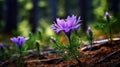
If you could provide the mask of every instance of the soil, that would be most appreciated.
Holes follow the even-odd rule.
[[[115,44],[109,45],[111,44],[108,44],[100,46],[100,48],[94,50],[90,50],[82,51],[80,50],[81,55],[79,61],[80,59],[81,63],[80,66],[78,65],[77,61],[73,59],[67,60],[63,60],[61,56],[60,56],[55,53],[49,53],[45,55],[42,56],[42,57],[35,54],[30,54],[32,55],[27,56],[27,58],[24,58],[24,63],[25,65],[23,66],[27,67],[119,67],[120,65],[120,44]],[[18,67],[17,63],[16,61],[12,61],[10,58],[9,61],[6,63],[0,66],[5,67]],[[112,53],[116,51],[119,51],[115,53],[108,57],[105,57]],[[80,49],[83,48],[82,46]],[[106,59],[103,59],[104,58]]]

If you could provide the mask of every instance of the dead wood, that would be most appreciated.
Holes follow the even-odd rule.
[[[34,63],[39,62],[48,63],[52,63],[52,62],[56,63],[56,61],[64,59],[61,57],[57,57],[59,58],[55,58],[45,59],[37,60],[39,59],[30,61],[25,61],[25,63]]]
[[[94,63],[92,64],[97,64],[102,62],[108,58],[114,55],[115,54],[120,52],[120,49],[118,49],[118,50],[113,52],[109,54],[103,58],[102,58]]]
[[[90,50],[90,49],[94,50],[98,49],[102,46],[107,46],[109,43],[109,39],[106,39],[102,40],[94,41],[92,47],[89,46],[91,45],[84,43],[82,44],[86,45],[79,50],[83,51]],[[112,40],[112,44],[119,44],[120,42],[120,38],[113,38]]]

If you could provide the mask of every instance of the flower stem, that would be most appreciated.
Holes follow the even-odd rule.
[[[109,32],[110,44],[112,44],[112,34],[110,21],[108,21],[109,23]]]
[[[22,50],[23,49],[19,48],[19,55],[20,53],[19,58],[18,63],[19,61],[19,66],[17,67],[21,66],[19,67],[24,67],[24,63],[22,57]]]
[[[77,61],[79,66],[80,66],[81,62],[76,55],[75,53],[74,56],[74,57]]]
[[[66,34],[69,41],[69,44],[71,45],[69,45],[71,49],[69,49],[69,52],[73,54],[74,59],[77,61],[79,66],[80,66],[81,62],[78,58],[76,54],[75,53],[77,52],[73,52],[74,50],[73,51],[73,46],[71,42],[72,42],[71,38],[70,37],[70,32],[68,35]]]
[[[22,49],[20,47],[19,51],[20,55],[19,58],[22,58]]]

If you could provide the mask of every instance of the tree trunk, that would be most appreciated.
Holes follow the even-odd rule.
[[[3,1],[0,1],[0,22],[3,18]]]
[[[87,29],[88,16],[89,18],[90,15],[90,8],[91,4],[90,6],[91,2],[90,4],[91,1],[85,0],[80,0],[79,2],[80,6],[80,10],[81,8],[80,12],[82,23],[82,28],[85,33]]]
[[[5,23],[6,21],[4,31],[6,33],[11,33],[13,31],[11,30],[16,30],[17,28],[17,19],[18,9],[18,5],[17,0],[5,0],[5,8],[4,6],[5,12],[4,11],[5,19]]]
[[[0,33],[1,33],[3,29],[2,30],[3,23],[1,22],[3,19],[3,1],[0,1]]]
[[[51,13],[51,17],[53,18],[51,18],[54,22],[57,16],[57,12],[58,8],[57,10],[58,4],[58,0],[50,0],[50,5],[52,12]]]
[[[32,30],[31,30],[34,34],[37,30],[39,18],[39,5],[38,7],[39,0],[32,0],[33,2],[33,8],[30,12],[30,21],[29,21],[31,25]]]

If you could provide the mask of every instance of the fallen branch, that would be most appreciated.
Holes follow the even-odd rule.
[[[118,52],[120,52],[120,49],[118,49],[118,50],[113,52],[109,54],[103,58],[102,58],[96,62],[94,63],[93,64],[93,65],[96,64],[103,62],[104,60],[110,57]]]
[[[52,67],[55,67],[55,64],[57,64],[63,61],[63,58],[60,59],[54,63]]]
[[[25,63],[30,63],[43,62],[51,62],[55,61],[56,62],[58,60],[62,60],[64,58],[61,57],[56,58],[46,59],[37,60],[25,61]]]
[[[95,50],[100,48],[100,47],[109,43],[109,39],[106,39],[102,40],[94,41],[92,47],[88,47],[90,46],[89,43],[83,42],[83,44],[86,45],[79,50],[83,51],[90,50],[90,49]],[[120,38],[113,38],[112,40],[112,44],[120,44]]]
[[[29,54],[31,55],[23,56],[23,59],[26,59],[34,55],[34,54],[37,55],[37,50],[35,49],[30,49],[32,50],[28,50],[25,52],[22,53],[26,53],[27,52]],[[19,57],[19,54],[14,54],[7,60],[6,60],[0,64],[0,67],[5,65],[11,61],[11,62],[15,60],[12,58]],[[42,53],[41,51],[40,54],[42,56],[39,56],[43,58],[45,54],[46,55],[50,53],[55,53],[55,50],[53,49],[46,49],[44,52],[44,49]],[[49,59],[48,58],[48,60],[49,60]],[[43,59],[43,61],[44,61],[44,60]]]

